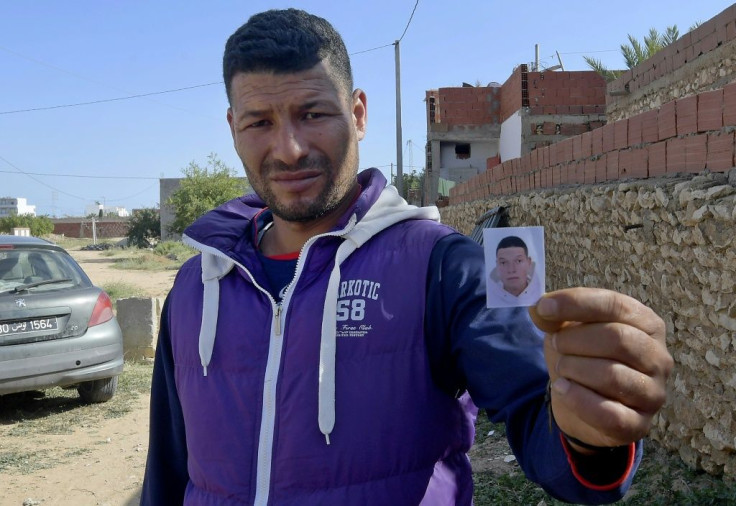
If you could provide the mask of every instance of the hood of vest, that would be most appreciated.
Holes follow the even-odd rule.
[[[318,424],[329,445],[329,436],[335,426],[335,378],[337,301],[341,277],[340,266],[349,256],[382,230],[402,221],[420,219],[439,221],[440,215],[436,207],[419,207],[408,204],[398,193],[394,186],[386,184],[386,180],[376,168],[359,173],[358,180],[362,188],[361,194],[348,212],[339,219],[335,228],[327,233],[343,239],[336,253],[324,300],[321,329],[318,396]],[[212,357],[216,337],[217,319],[219,304],[219,281],[231,271],[236,264],[228,253],[242,237],[251,220],[266,206],[256,195],[248,195],[231,201],[208,213],[191,225],[183,234],[183,242],[202,252],[201,260],[203,291],[203,311],[198,346],[204,377]]]

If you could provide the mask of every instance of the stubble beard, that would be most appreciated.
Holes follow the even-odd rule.
[[[260,171],[260,178],[255,179],[251,177],[251,171],[244,165],[246,174],[255,192],[266,204],[274,215],[285,221],[304,223],[318,219],[336,209],[351,189],[357,173],[357,159],[354,163],[356,167],[352,177],[344,180],[336,179],[340,174],[325,155],[311,155],[300,160],[294,168],[278,161],[270,161],[263,164]],[[326,182],[319,194],[314,198],[308,201],[302,201],[291,204],[285,203],[279,200],[268,183],[271,173],[282,171],[289,171],[319,168],[322,172]],[[346,159],[342,163],[352,163]]]

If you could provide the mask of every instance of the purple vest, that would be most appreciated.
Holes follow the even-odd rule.
[[[467,453],[473,438],[473,421],[461,402],[438,389],[431,378],[423,332],[427,269],[434,244],[452,230],[432,221],[414,220],[396,224],[368,241],[342,264],[337,310],[337,348],[335,376],[336,421],[328,446],[318,426],[318,380],[321,315],[330,270],[340,239],[323,237],[312,247],[285,313],[277,382],[264,386],[273,314],[270,299],[254,286],[252,279],[265,286],[265,276],[255,255],[247,254],[252,244],[241,244],[248,260],[221,279],[217,334],[211,360],[205,377],[197,350],[203,299],[200,260],[195,258],[182,268],[170,297],[170,315],[178,315],[170,323],[176,383],[186,425],[189,479],[185,504],[253,504],[255,495],[263,410],[263,389],[275,389],[275,414],[270,447],[260,452],[270,452],[269,505],[441,505],[472,504],[472,481]]]

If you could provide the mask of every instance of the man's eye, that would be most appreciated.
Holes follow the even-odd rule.
[[[324,114],[317,112],[307,112],[309,113],[305,113],[304,118],[308,120],[314,119],[318,119],[324,116]]]
[[[267,126],[268,122],[267,120],[260,120],[255,122],[254,122],[247,125],[246,128],[259,128],[265,126]]]

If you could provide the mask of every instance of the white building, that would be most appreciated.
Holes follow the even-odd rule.
[[[7,217],[13,215],[36,215],[35,205],[27,205],[27,198],[0,197],[0,217]]]
[[[101,215],[107,217],[128,217],[130,214],[125,207],[110,206],[106,206],[102,204],[95,203],[85,206],[85,216],[99,216]]]

